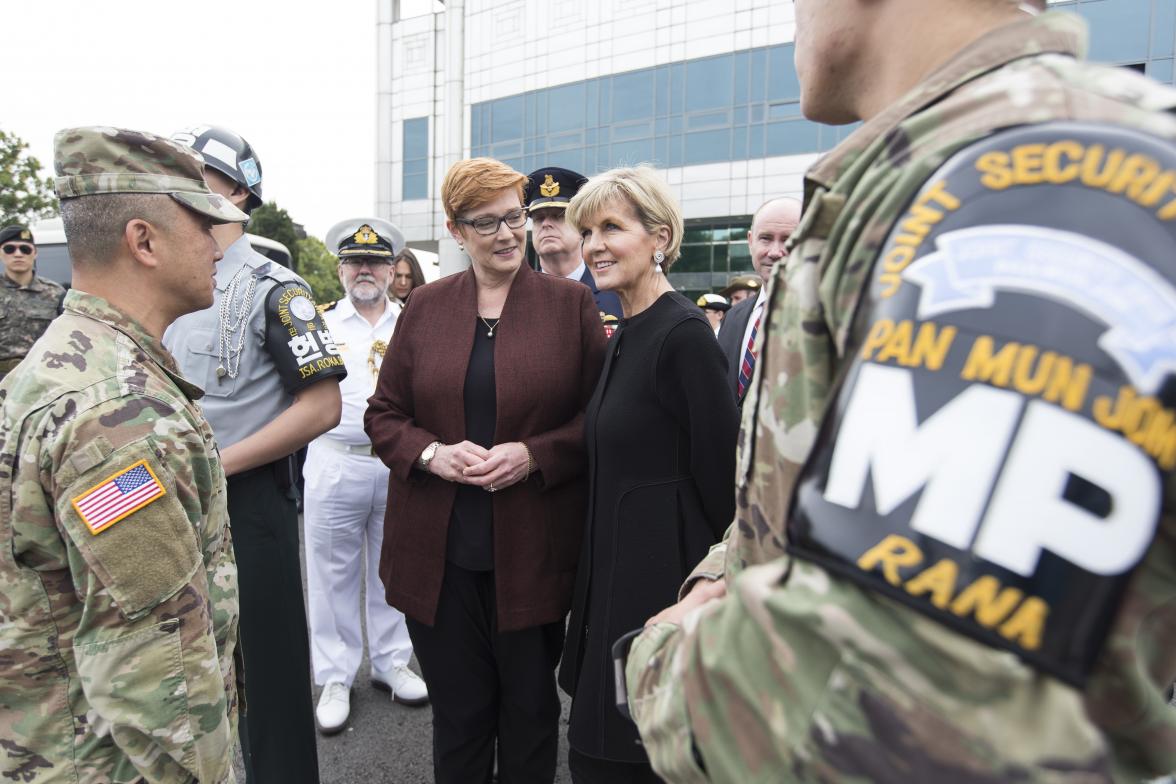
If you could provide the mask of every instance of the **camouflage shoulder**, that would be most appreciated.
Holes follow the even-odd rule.
[[[37,282],[58,296],[64,296],[67,290],[59,283],[53,280],[38,276],[36,278]]]

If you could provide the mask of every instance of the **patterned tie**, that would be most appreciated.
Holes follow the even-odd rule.
[[[742,400],[746,387],[751,379],[756,360],[755,341],[764,310],[760,309],[751,331],[744,353],[738,379],[738,397]]]

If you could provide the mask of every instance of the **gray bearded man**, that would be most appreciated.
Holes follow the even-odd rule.
[[[347,297],[319,309],[348,369],[348,377],[341,382],[342,412],[340,424],[310,443],[304,474],[307,491],[304,514],[311,650],[315,684],[323,687],[315,712],[320,731],[328,735],[345,729],[350,713],[350,690],[363,656],[363,636],[359,614],[361,579],[366,563],[365,616],[372,686],[390,692],[395,702],[421,706],[429,700],[425,684],[408,666],[413,651],[403,613],[387,605],[378,572],[383,537],[389,470],[374,454],[362,424],[401,308],[387,297],[393,259],[405,248],[404,235],[388,222],[373,218],[344,220],[327,233],[327,243],[339,256],[339,276]]]

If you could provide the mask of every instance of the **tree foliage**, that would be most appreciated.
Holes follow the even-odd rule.
[[[0,226],[15,224],[30,224],[41,218],[48,217],[56,213],[58,202],[53,193],[52,182],[49,178],[41,176],[42,166],[38,159],[28,154],[28,144],[17,136],[0,130]]]
[[[340,299],[345,295],[337,273],[337,260],[324,243],[315,237],[308,237],[298,241],[299,273],[311,287],[317,303],[322,304]]]
[[[295,271],[300,271],[300,263],[297,246],[299,239],[299,234],[294,222],[286,210],[280,207],[274,202],[266,202],[252,211],[247,228],[247,232],[283,243],[292,255],[292,264]]]

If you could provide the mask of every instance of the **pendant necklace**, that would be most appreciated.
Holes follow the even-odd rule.
[[[478,318],[486,326],[488,330],[486,334],[488,338],[493,339],[495,331],[500,322],[501,317],[495,319],[492,325],[489,320],[479,315]]]

